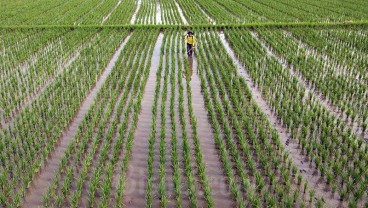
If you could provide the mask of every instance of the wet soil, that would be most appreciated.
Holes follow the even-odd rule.
[[[254,83],[247,70],[240,61],[236,58],[235,54],[231,48],[225,37],[223,33],[220,33],[221,40],[225,48],[228,53],[232,58],[238,69],[239,75],[243,77],[246,81],[247,85],[251,92],[254,100],[268,119],[272,127],[278,131],[280,139],[285,148],[293,162],[298,168],[304,179],[308,181],[309,186],[312,186],[316,191],[316,196],[324,198],[327,206],[330,207],[338,207],[342,205],[338,199],[337,195],[331,197],[331,193],[324,180],[322,180],[319,176],[314,174],[315,168],[310,165],[309,164],[301,153],[301,149],[299,148],[297,143],[292,139],[288,131],[288,129],[284,128],[277,117],[272,111],[267,101],[263,97],[261,92],[258,88]]]
[[[108,64],[99,78],[95,85],[90,91],[81,105],[76,115],[68,126],[62,134],[54,150],[50,155],[50,159],[44,162],[41,166],[40,172],[35,176],[30,187],[26,192],[24,200],[21,205],[24,207],[37,207],[42,205],[42,196],[46,191],[49,185],[52,181],[55,175],[58,170],[59,164],[61,160],[64,156],[67,149],[70,143],[74,138],[77,132],[79,126],[83,120],[89,109],[93,103],[96,96],[99,91],[109,75],[125,45],[129,41],[130,35],[124,39]]]

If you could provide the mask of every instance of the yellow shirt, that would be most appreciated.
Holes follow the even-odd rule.
[[[192,45],[194,45],[196,42],[196,38],[193,36],[185,36],[185,40],[187,44],[188,43]]]

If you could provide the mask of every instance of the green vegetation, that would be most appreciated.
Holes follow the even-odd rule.
[[[368,207],[368,26],[368,2],[360,0],[225,0],[83,0],[60,0],[12,1],[0,0],[0,207],[124,207],[139,200],[140,206],[153,207],[218,207],[219,202],[231,207]],[[189,30],[194,32],[199,44],[192,59],[187,58],[184,36]],[[131,168],[136,168],[144,174],[138,187],[127,187]],[[133,151],[142,147],[136,140],[141,132],[146,132],[145,154]],[[140,109],[148,109],[152,114],[147,125],[138,126],[145,118]],[[132,158],[141,160],[143,165],[131,167]],[[154,87],[154,94],[147,93],[148,83]],[[196,115],[198,108],[205,109],[203,115]],[[212,148],[215,155],[211,157],[206,148]],[[208,132],[213,138],[200,138]],[[145,101],[146,96],[152,96],[153,101]],[[204,121],[211,129],[202,128]],[[214,160],[217,169],[212,173]]]

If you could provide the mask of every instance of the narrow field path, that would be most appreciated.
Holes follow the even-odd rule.
[[[22,110],[24,108],[29,105],[34,101],[38,99],[38,98],[48,87],[50,85],[71,65],[79,56],[82,49],[96,37],[96,35],[94,35],[88,40],[77,48],[74,53],[72,53],[68,59],[60,66],[58,68],[56,71],[54,76],[45,81],[43,85],[38,87],[34,92],[26,97],[20,104],[17,108],[13,110],[12,114],[13,116],[12,117],[5,120],[1,120],[0,123],[0,127],[4,128],[8,128],[15,120],[15,119]]]
[[[142,2],[142,0],[138,0],[137,5],[137,7],[134,13],[130,22],[130,24],[135,24],[136,18],[137,18],[137,14],[141,6]]]
[[[336,207],[341,206],[340,202],[336,196],[330,196],[330,191],[326,189],[324,180],[320,178],[320,176],[314,174],[316,168],[310,166],[309,162],[306,162],[306,157],[301,154],[301,150],[298,146],[298,144],[291,139],[291,136],[286,128],[282,127],[276,115],[272,111],[267,101],[263,98],[262,93],[254,83],[245,66],[237,59],[235,54],[227,41],[224,34],[220,33],[220,38],[227,52],[232,58],[238,69],[239,75],[244,78],[255,102],[266,116],[271,125],[278,132],[281,141],[285,149],[288,153],[294,164],[298,166],[299,171],[302,175],[304,179],[308,181],[309,186],[313,187],[318,197],[323,197],[325,200],[325,204],[329,207]]]
[[[187,25],[189,24],[183,13],[183,12],[179,4],[175,1],[175,4],[178,10],[180,16],[184,24]]]
[[[198,133],[200,144],[203,154],[203,159],[205,162],[207,173],[212,191],[212,195],[214,202],[214,207],[231,207],[235,206],[234,202],[232,199],[228,186],[226,182],[227,178],[224,173],[224,170],[220,161],[219,155],[215,144],[213,131],[209,122],[207,110],[205,108],[205,104],[203,96],[201,93],[201,83],[200,78],[198,72],[197,64],[197,60],[194,56],[192,66],[191,87],[192,93],[193,111],[196,117],[198,125]]]
[[[79,110],[76,115],[62,135],[52,154],[50,155],[50,159],[42,164],[40,170],[39,174],[35,176],[29,189],[28,189],[23,202],[23,207],[27,204],[42,205],[42,196],[46,191],[49,185],[52,181],[58,169],[60,161],[64,156],[67,149],[70,143],[77,133],[78,127],[83,120],[85,116],[92,104],[98,92],[107,78],[113,68],[121,53],[124,47],[130,38],[129,34],[122,42],[99,78],[95,85],[90,91],[81,105]]]
[[[134,137],[134,144],[131,158],[127,172],[126,182],[123,200],[125,207],[145,207],[146,202],[147,170],[147,165],[149,145],[148,141],[152,126],[152,108],[154,100],[156,77],[156,71],[157,71],[161,54],[161,47],[164,35],[160,33],[153,51],[153,55],[151,64],[150,71],[142,101],[142,108],[139,115],[137,128]]]
[[[102,21],[101,19],[101,24],[104,24],[108,19],[111,15],[117,8],[122,2],[122,0],[119,0],[117,3],[107,15],[103,17]]]
[[[352,122],[350,118],[347,120],[345,116],[344,116],[339,108],[335,106],[320,92],[312,87],[307,81],[298,71],[295,66],[289,64],[284,57],[279,56],[265,40],[260,37],[258,33],[253,30],[250,30],[250,34],[262,45],[269,57],[273,57],[282,65],[284,69],[288,70],[290,74],[296,78],[300,84],[304,87],[306,92],[305,95],[306,97],[310,93],[312,93],[318,102],[324,107],[333,115],[337,118],[340,118],[345,124],[351,128],[356,135],[361,136],[362,131],[357,121]],[[368,131],[363,137],[364,139],[368,139]],[[305,44],[299,40],[295,39],[301,44]],[[311,53],[317,53],[315,50]],[[308,46],[303,46],[308,48],[311,50]]]

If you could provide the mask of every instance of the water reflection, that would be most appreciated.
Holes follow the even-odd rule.
[[[187,77],[187,80],[190,81],[191,81],[191,78],[193,74],[193,57],[188,57],[189,67],[189,68],[186,73]]]

